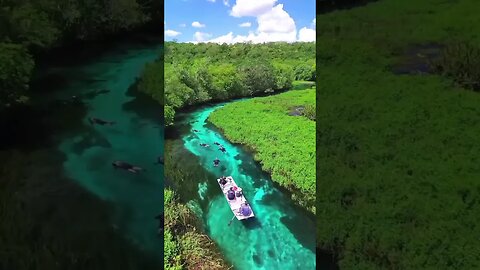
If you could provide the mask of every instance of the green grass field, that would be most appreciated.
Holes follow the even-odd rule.
[[[268,97],[260,97],[231,103],[213,112],[209,119],[214,124],[221,129],[229,140],[246,145],[255,150],[254,158],[261,163],[263,169],[271,174],[273,180],[293,192],[292,198],[298,203],[311,211],[315,213],[315,121],[308,118],[308,111],[314,112],[315,102],[315,88],[307,90],[295,90]],[[288,114],[298,107],[304,107],[307,115],[292,116]]]
[[[317,238],[319,247],[336,253],[341,269],[479,269],[480,263],[479,234],[480,204],[480,95],[458,84],[456,74],[394,74],[391,67],[405,62],[409,51],[418,49],[419,45],[437,44],[441,46],[459,42],[467,42],[480,47],[480,4],[473,0],[443,1],[426,0],[422,1],[381,0],[362,7],[317,16],[317,58],[319,90],[317,94],[318,142]],[[471,66],[470,58],[459,57],[455,59]],[[422,59],[421,53],[413,53],[417,58]]]

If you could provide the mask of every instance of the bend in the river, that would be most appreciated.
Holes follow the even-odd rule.
[[[180,116],[176,125],[178,130],[188,130],[182,137],[185,149],[197,156],[198,160],[204,168],[216,176],[231,175],[239,186],[243,188],[245,196],[251,204],[256,215],[255,219],[242,222],[235,220],[228,226],[233,215],[215,179],[210,179],[206,182],[197,183],[193,180],[188,184],[197,184],[198,193],[190,203],[198,206],[207,205],[198,211],[202,215],[208,233],[218,245],[226,258],[239,270],[268,269],[315,269],[315,226],[314,219],[305,211],[296,206],[288,196],[276,188],[269,175],[262,171],[258,163],[254,161],[251,154],[240,147],[231,143],[216,130],[207,120],[211,112],[224,104],[208,106]],[[226,150],[225,154],[219,151],[216,142],[224,146]],[[217,157],[220,161],[220,166],[214,168],[213,161]],[[210,147],[202,147],[200,143],[207,143]]]

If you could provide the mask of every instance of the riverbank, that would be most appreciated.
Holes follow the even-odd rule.
[[[317,49],[319,88],[317,95],[318,138],[317,144],[318,174],[317,210],[317,236],[318,246],[336,253],[341,268],[389,269],[450,268],[479,268],[480,261],[473,254],[478,251],[478,245],[473,235],[477,235],[479,228],[475,222],[480,216],[476,202],[480,199],[478,179],[480,175],[478,168],[480,146],[475,134],[480,134],[479,94],[458,82],[454,72],[446,73],[437,71],[434,63],[437,57],[449,56],[441,48],[446,45],[467,42],[480,46],[478,7],[477,1],[464,0],[451,2],[383,0],[346,11],[339,11],[317,16]],[[449,60],[462,61],[467,66],[472,63],[461,50]],[[463,74],[470,74],[467,68]]]
[[[99,48],[98,43],[105,43],[107,48],[112,47],[114,41],[125,41],[139,32],[162,35],[163,31],[154,25],[162,23],[161,16],[163,12],[163,2],[144,3],[143,1],[131,0],[122,1],[78,3],[53,0],[47,3],[44,1],[2,2],[2,31],[0,31],[0,70],[3,76],[0,80],[0,84],[5,94],[0,96],[0,110],[14,106],[19,103],[26,103],[30,98],[31,92],[29,88],[32,77],[40,66],[36,66],[37,61],[50,63],[50,59],[57,54],[68,54],[64,59],[75,58],[76,54],[71,52],[83,47],[94,47]]]
[[[292,200],[315,214],[315,195],[316,191],[315,158],[315,88],[308,90],[293,90],[280,94],[268,97],[256,98],[231,103],[213,112],[209,117],[209,121],[219,128],[226,137],[232,142],[244,145],[251,149],[255,160],[260,162],[263,170],[271,174],[273,180],[292,193]],[[307,83],[306,88],[310,88]]]
[[[203,217],[194,211],[195,207],[188,203],[198,191],[196,185],[186,184],[191,183],[193,178],[199,181],[215,178],[214,176],[203,170],[200,165],[191,161],[197,159],[194,155],[183,150],[183,145],[171,139],[165,141],[165,177],[169,182],[164,192],[165,221],[164,244],[164,265],[165,269],[197,269],[195,268],[218,270],[228,269],[231,265],[227,262],[221,254],[216,244],[206,235]]]
[[[207,234],[216,244],[223,257],[237,269],[272,269],[276,268],[289,269],[313,269],[315,265],[315,243],[311,237],[314,233],[314,219],[311,213],[299,207],[291,200],[290,195],[277,187],[268,174],[262,171],[260,165],[252,157],[250,152],[244,151],[242,147],[231,143],[217,131],[213,125],[207,122],[210,113],[218,109],[222,104],[200,106],[191,112],[179,114],[175,125],[176,131],[172,139],[175,147],[167,149],[167,158],[176,158],[173,173],[184,172],[189,175],[174,183],[176,193],[179,193],[179,199],[191,208],[201,220]],[[255,214],[255,219],[244,222],[234,220],[230,227],[228,223],[232,218],[232,213],[220,191],[216,179],[222,175],[231,175],[243,190],[245,195],[252,207]],[[221,143],[226,148],[226,153],[222,154],[213,142]],[[214,167],[212,163],[216,156],[220,161],[219,167]],[[208,143],[210,147],[202,147],[200,143]],[[298,260],[291,261],[291,256],[297,256]],[[282,238],[280,242],[274,240]],[[232,245],[233,240],[236,244]]]

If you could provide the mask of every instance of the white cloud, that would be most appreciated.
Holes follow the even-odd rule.
[[[272,33],[288,33],[294,31],[296,31],[295,22],[285,10],[283,10],[283,4],[279,4],[271,9],[271,10],[257,17],[257,21],[259,26],[258,29],[259,32]]]
[[[214,3],[216,0],[208,0],[206,1]]]
[[[223,0],[223,4],[226,6],[230,6],[228,0]]]
[[[299,34],[298,41],[307,42],[317,41],[316,40],[316,33],[315,29],[311,29],[306,27],[304,27],[300,29]]]
[[[257,16],[262,14],[272,9],[272,8],[277,1],[278,0],[236,0],[235,4],[232,8],[230,15],[235,17],[252,16]]]
[[[197,21],[193,21],[191,25],[196,28],[201,28],[205,27],[205,24],[201,24],[201,23]]]
[[[182,27],[186,27],[186,25],[187,24],[183,23],[178,26]]]
[[[291,16],[284,10],[283,4],[274,5],[278,0],[237,0],[231,10],[230,15],[236,17],[255,16],[258,24],[256,31],[250,31],[248,35],[234,35],[233,32],[211,39],[203,33],[199,32],[195,33],[195,42],[204,42],[225,43],[229,44],[243,42],[259,43],[285,41],[286,42],[294,42],[298,41],[307,42],[315,41],[316,37],[315,26],[315,19],[312,21],[311,28],[303,27],[298,33],[297,39],[297,30],[295,22]],[[251,22],[245,22],[238,25],[241,27],[251,27]]]
[[[315,29],[316,29],[316,18],[314,18],[312,22],[312,28]]]
[[[199,42],[203,42],[207,40],[207,39],[211,37],[211,34],[207,33],[201,32],[196,31],[198,32],[195,32],[194,37],[195,41]]]
[[[250,22],[247,22],[239,24],[240,27],[251,27],[251,23]]]
[[[171,30],[166,30],[165,33],[166,36],[171,37],[175,37],[181,34],[182,33],[177,31]]]

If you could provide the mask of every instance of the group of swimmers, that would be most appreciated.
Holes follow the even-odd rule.
[[[219,146],[219,150],[223,153],[226,153],[226,150],[224,146],[217,142],[214,142],[215,145]],[[217,156],[213,162],[213,166],[216,167],[218,167],[220,163],[220,161]],[[201,146],[206,148],[211,146],[210,145],[205,143],[200,143],[200,147]],[[197,132],[199,130],[193,130]]]
[[[146,169],[136,166],[124,161],[118,160],[117,160],[113,162],[112,163],[113,168],[118,169],[123,169],[128,171],[132,173],[137,173],[142,171],[146,171]],[[88,120],[92,125],[96,124],[101,125],[113,125],[117,123],[114,121],[109,121],[94,117],[89,117]],[[159,234],[163,233],[164,227],[164,214],[162,211],[162,213],[156,216],[155,219],[159,220],[158,230],[158,234]],[[153,164],[157,165],[159,164],[164,165],[164,157],[162,156],[158,156],[156,162]],[[74,96],[73,99],[78,99],[78,97]]]

